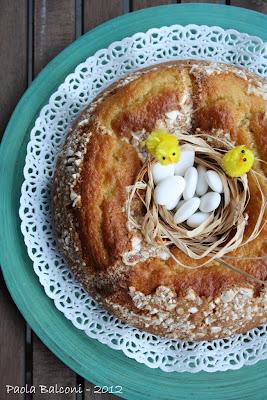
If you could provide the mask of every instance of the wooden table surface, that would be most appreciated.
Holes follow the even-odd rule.
[[[43,67],[64,48],[81,35],[99,24],[116,16],[142,8],[164,4],[201,2],[202,1],[144,0],[0,0],[0,45],[1,65],[0,80],[1,84],[0,97],[0,133],[3,134],[11,114],[19,99]],[[94,385],[86,381],[71,370],[57,359],[42,343],[23,319],[12,300],[1,276],[0,329],[0,400],[10,399],[37,400],[60,400],[119,399],[111,394],[102,394],[94,393]],[[205,2],[239,6],[267,13],[267,1],[254,0],[249,1],[238,0],[234,1],[221,1],[217,0]],[[53,390],[57,390],[61,387],[76,387],[82,393],[62,394],[40,393],[39,385],[51,386]],[[30,389],[31,385],[36,387],[36,393],[13,393],[12,390],[22,392],[26,389]],[[5,385],[10,385],[9,394]]]

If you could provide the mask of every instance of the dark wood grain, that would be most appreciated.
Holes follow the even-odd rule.
[[[22,387],[25,382],[25,323],[16,306],[13,302],[7,290],[1,273],[0,280],[0,292],[1,296],[0,307],[0,373],[0,400],[21,400],[25,398],[23,394],[8,392],[7,391],[6,385],[17,386]]]
[[[0,97],[0,138],[3,134],[5,128],[13,110],[27,86],[27,0],[16,0],[12,1],[8,0],[1,0],[0,19],[0,43],[1,65],[0,80],[1,84]]]
[[[261,12],[267,14],[267,1],[265,0],[230,0],[230,5],[235,6],[251,9],[252,10]]]
[[[133,11],[144,8],[155,6],[165,5],[167,4],[171,4],[174,2],[171,0],[132,0],[132,9]]]
[[[1,0],[0,17],[0,43],[1,65],[0,80],[1,84],[0,97],[0,137],[2,136],[12,112],[21,96],[27,87],[27,0],[17,1]],[[18,386],[23,386],[25,382],[25,322],[12,300],[7,290],[1,273],[0,280],[0,316],[0,396],[1,400],[20,400],[24,399],[24,394],[7,393],[5,385]]]
[[[54,57],[63,49],[75,39],[75,0],[34,0],[34,66],[33,70],[35,75]]]
[[[83,7],[83,32],[86,32],[91,29],[95,27],[101,23],[108,20],[120,15],[123,14],[123,0],[84,0]]]

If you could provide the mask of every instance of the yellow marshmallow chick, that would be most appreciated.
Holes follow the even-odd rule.
[[[178,140],[175,136],[169,133],[163,129],[156,129],[150,133],[147,139],[142,142],[142,146],[146,146],[148,152],[152,154],[158,162],[162,165],[166,165],[178,162],[180,158],[180,154],[181,152]]]
[[[231,177],[239,177],[243,175],[248,172],[252,167],[254,160],[254,156],[253,152],[244,145],[240,145],[235,147],[227,152],[222,159],[222,166],[227,175]]]

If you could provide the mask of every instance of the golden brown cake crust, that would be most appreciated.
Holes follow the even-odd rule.
[[[198,128],[219,137],[226,137],[236,144],[245,144],[254,150],[257,158],[267,161],[267,95],[266,82],[240,69],[220,64],[191,61],[175,61],[139,71],[116,83],[98,96],[92,104],[83,112],[70,131],[58,159],[54,180],[53,206],[55,226],[60,246],[71,268],[87,290],[106,308],[129,324],[159,335],[188,340],[202,340],[228,336],[234,333],[246,331],[267,321],[267,291],[241,275],[223,267],[215,262],[207,267],[196,270],[190,270],[177,266],[173,259],[160,254],[155,248],[148,248],[138,233],[129,226],[125,213],[126,191],[134,182],[142,164],[142,156],[137,145],[144,136],[160,123],[170,128],[171,123],[165,114],[171,111],[179,111],[179,128],[192,133]],[[242,262],[239,258],[231,259],[232,264],[261,280],[267,280],[267,227],[265,226],[257,239],[242,247],[233,254],[237,257],[247,257]],[[252,196],[248,206],[249,222],[245,235],[254,227],[260,205],[260,193],[251,179],[250,188]],[[175,255],[190,266],[194,261],[176,248]],[[262,174],[267,173],[266,165],[257,161],[254,167]],[[141,216],[143,212],[141,205],[137,203],[135,212]],[[267,180],[261,179],[266,197],[267,191]],[[137,257],[134,263],[128,262],[131,257]]]

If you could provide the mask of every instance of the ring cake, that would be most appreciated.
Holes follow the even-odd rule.
[[[83,286],[101,305],[126,323],[163,337],[187,340],[208,340],[225,337],[246,331],[267,322],[267,226],[266,222],[267,166],[267,81],[241,69],[228,65],[198,61],[175,61],[140,70],[125,77],[105,90],[80,114],[67,136],[56,165],[53,188],[53,210],[54,224],[60,248],[71,269]],[[153,132],[166,132],[178,138],[181,146],[180,162],[162,168],[148,151],[148,139]],[[252,150],[255,158],[252,170],[240,178],[227,176],[221,167],[220,159],[227,150],[244,146]],[[209,158],[213,151],[217,158],[217,164]],[[203,249],[203,257],[196,255],[195,249]],[[186,170],[179,169],[183,162],[189,163]],[[242,219],[235,218],[239,211]],[[238,207],[243,203],[242,213]]]

